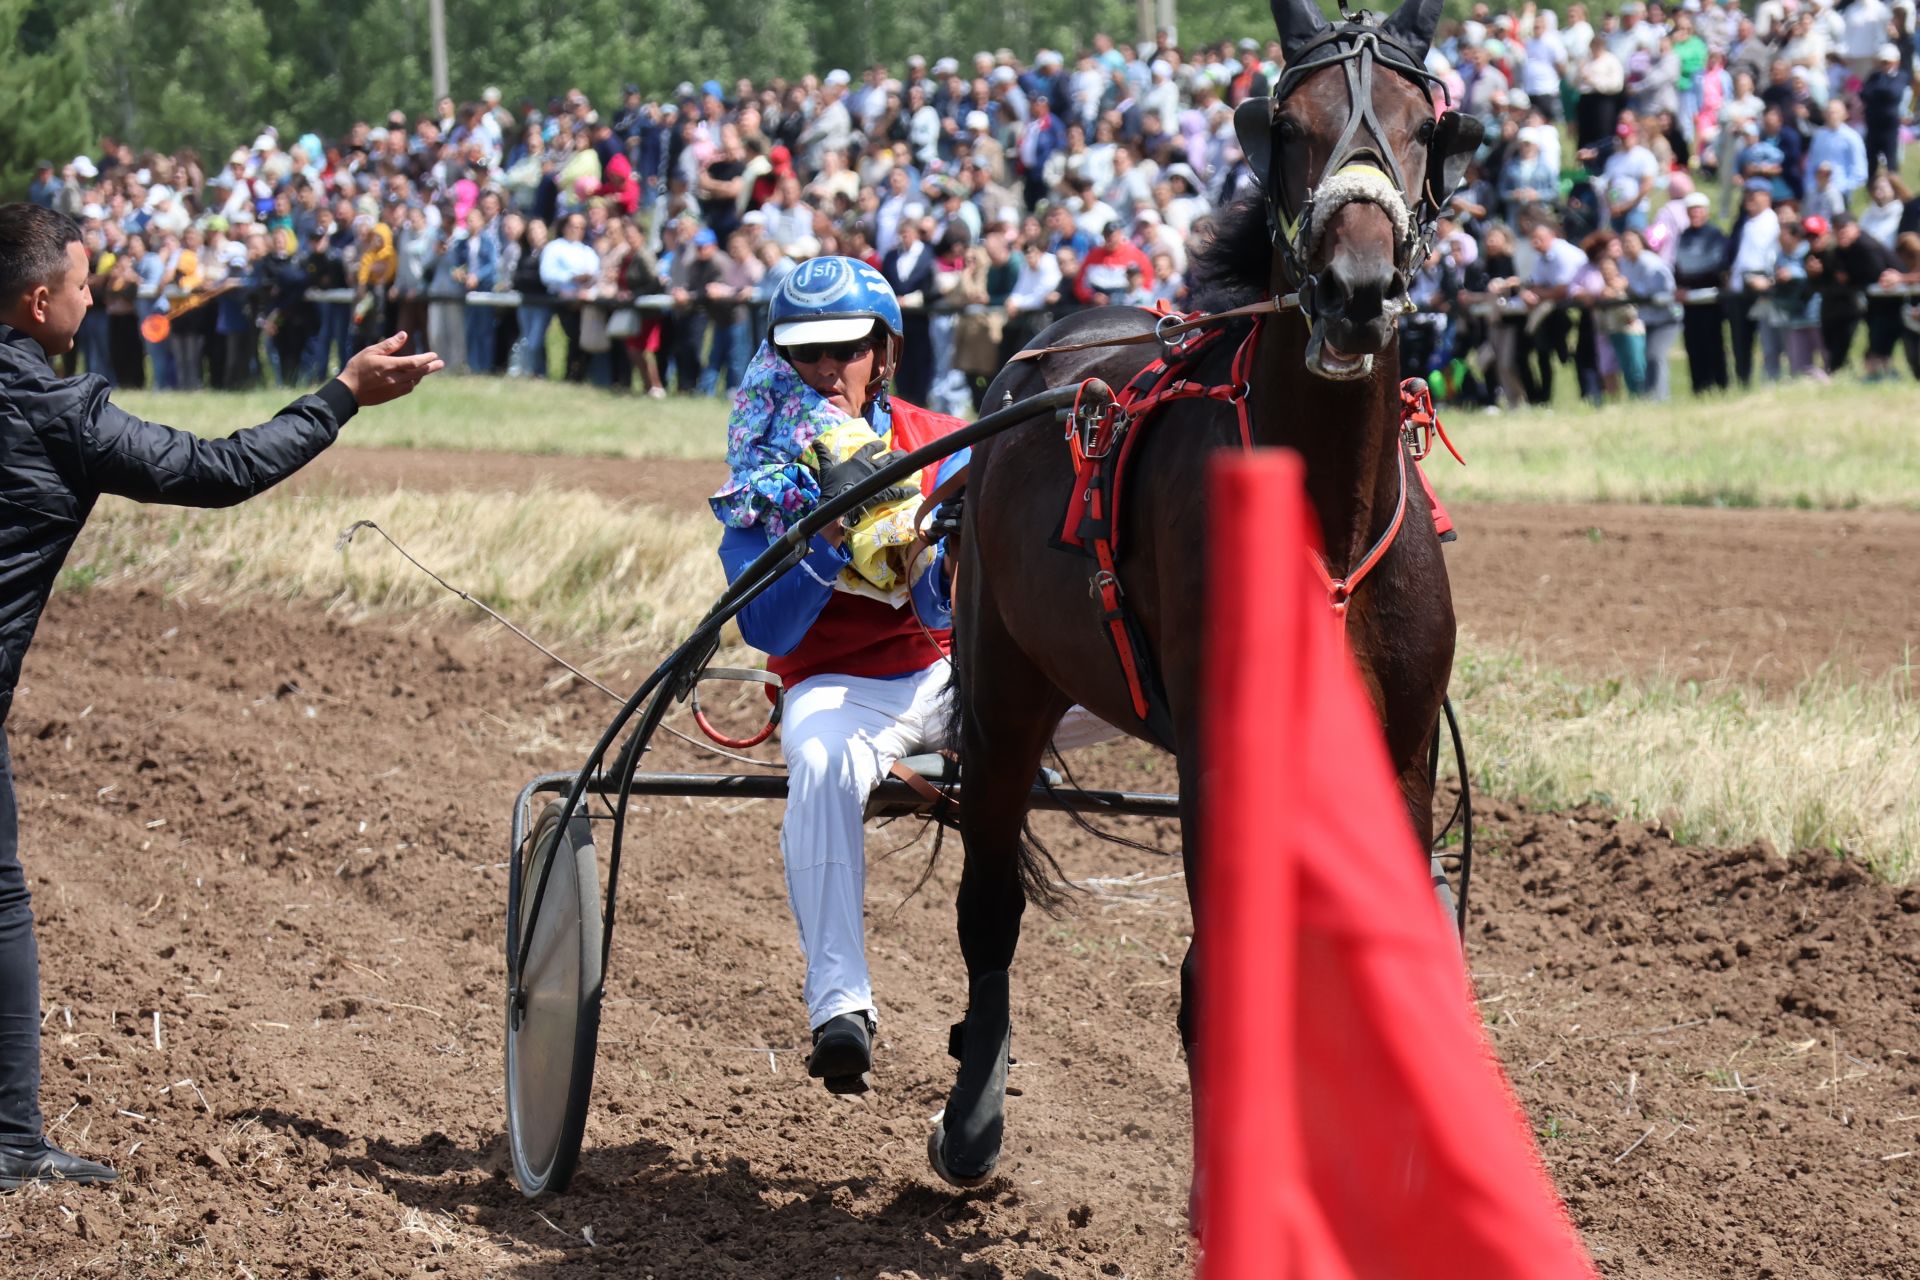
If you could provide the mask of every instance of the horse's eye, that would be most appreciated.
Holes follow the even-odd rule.
[[[1279,141],[1285,143],[1298,141],[1302,132],[1296,121],[1289,117],[1282,116],[1275,123],[1274,132]]]
[[[1436,122],[1431,118],[1422,123],[1416,133],[1418,140],[1423,144],[1430,144],[1436,132]]]

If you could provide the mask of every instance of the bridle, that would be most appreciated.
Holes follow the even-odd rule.
[[[1342,0],[1343,21],[1317,35],[1288,61],[1271,99],[1243,102],[1240,112],[1265,112],[1263,133],[1270,141],[1261,178],[1270,237],[1291,285],[1299,290],[1302,311],[1311,319],[1311,301],[1316,281],[1309,265],[1316,237],[1315,215],[1320,195],[1337,179],[1374,179],[1396,191],[1407,213],[1396,246],[1396,263],[1408,271],[1423,261],[1442,195],[1435,193],[1430,174],[1424,174],[1417,188],[1411,188],[1372,98],[1376,68],[1383,68],[1414,82],[1432,108],[1435,88],[1451,104],[1444,83],[1427,69],[1414,47],[1366,13],[1348,14]],[[1285,150],[1280,107],[1308,78],[1335,65],[1342,70],[1350,107],[1346,126],[1332,148],[1317,183],[1310,182],[1297,208],[1288,192],[1283,171]],[[1436,122],[1430,113],[1418,136],[1431,150],[1435,142]],[[1250,130],[1242,127],[1243,150]],[[1257,124],[1243,117],[1237,124]]]

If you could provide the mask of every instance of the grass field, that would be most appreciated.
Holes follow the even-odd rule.
[[[1802,382],[1702,400],[1684,398],[1664,407],[1635,403],[1493,415],[1443,410],[1443,417],[1469,464],[1462,469],[1443,456],[1429,462],[1429,472],[1445,498],[1498,501],[1662,502],[1723,506],[1920,507],[1920,386],[1909,381],[1874,385],[1845,379],[1829,385]],[[717,459],[725,453],[725,403],[707,399],[646,399],[561,383],[442,377],[429,381],[413,397],[352,421],[342,439],[356,446]],[[204,434],[221,434],[270,416],[288,400],[285,392],[125,394],[116,399],[130,411]]]
[[[488,450],[536,454],[720,458],[725,452],[725,407],[713,399],[651,399],[641,396],[617,396],[605,390],[558,381],[442,376],[431,378],[409,398],[356,417],[343,432],[342,441],[360,447],[400,447],[446,450]],[[127,392],[116,394],[115,402],[136,415],[211,437],[270,418],[294,396],[285,389],[235,393],[207,392],[183,393]]]
[[[596,671],[612,671],[616,659],[636,654],[642,666],[687,633],[723,586],[709,516],[614,504],[586,492],[392,494],[378,496],[274,496],[223,512],[141,506],[112,498],[101,504],[61,578],[66,591],[133,582],[236,607],[260,601],[302,601],[348,616],[375,616],[436,625],[481,620],[477,610],[442,591],[370,532],[338,549],[340,532],[359,519],[376,520],[425,564]],[[1464,711],[1478,787],[1555,806],[1596,801],[1628,816],[1663,822],[1684,840],[1733,845],[1766,837],[1782,850],[1806,846],[1848,850],[1902,882],[1920,873],[1920,720],[1908,668],[1875,683],[1850,683],[1827,672],[1770,695],[1736,681],[1678,682],[1656,676],[1601,680],[1571,678],[1531,658],[1464,638],[1452,692]]]

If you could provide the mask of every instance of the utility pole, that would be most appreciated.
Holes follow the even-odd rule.
[[[1157,0],[1158,18],[1158,28],[1166,30],[1169,34],[1169,38],[1177,45],[1177,0]]]
[[[428,0],[429,11],[431,74],[435,102],[450,94],[450,82],[448,66],[444,0]]]

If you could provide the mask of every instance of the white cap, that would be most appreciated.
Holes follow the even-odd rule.
[[[96,203],[91,203],[84,206],[81,212],[83,219],[97,221],[106,218],[106,210],[100,205]]]
[[[798,260],[802,260],[819,255],[821,247],[820,242],[810,235],[802,235],[789,244],[786,251],[788,256]]]
[[[1683,198],[1683,206],[1688,209],[1697,208],[1711,208],[1711,198],[1705,193],[1696,191]]]
[[[483,101],[492,104],[498,103],[502,97],[502,92],[498,87],[488,86],[483,90],[482,97]]]
[[[1900,51],[1894,43],[1885,43],[1877,50],[1876,61],[1898,63],[1900,59]]]
[[[1017,79],[1017,74],[1011,66],[1001,65],[995,67],[991,74],[991,79],[994,83],[1005,84],[1013,84]]]
[[[944,76],[957,74],[959,67],[957,60],[951,57],[942,57],[933,64],[932,71],[935,75]]]
[[[974,133],[980,133],[989,130],[991,126],[991,119],[985,111],[976,109],[969,112],[966,118],[965,123],[967,130]]]
[[[1507,104],[1509,108],[1520,110],[1527,110],[1531,108],[1532,102],[1528,94],[1518,88],[1508,91],[1507,98]]]
[[[245,166],[249,162],[250,154],[246,149],[240,148],[233,151],[229,158],[229,164]]]
[[[98,169],[90,158],[81,154],[73,159],[71,166],[79,177],[87,180],[91,180],[98,176]]]
[[[272,134],[264,132],[257,136],[252,145],[252,150],[258,152],[269,152],[275,150],[277,146],[277,138]]]
[[[844,87],[850,83],[851,77],[849,73],[843,69],[836,68],[828,72],[824,80],[825,85]]]
[[[746,212],[741,218],[742,225],[764,226],[767,220],[765,213],[757,209]]]

